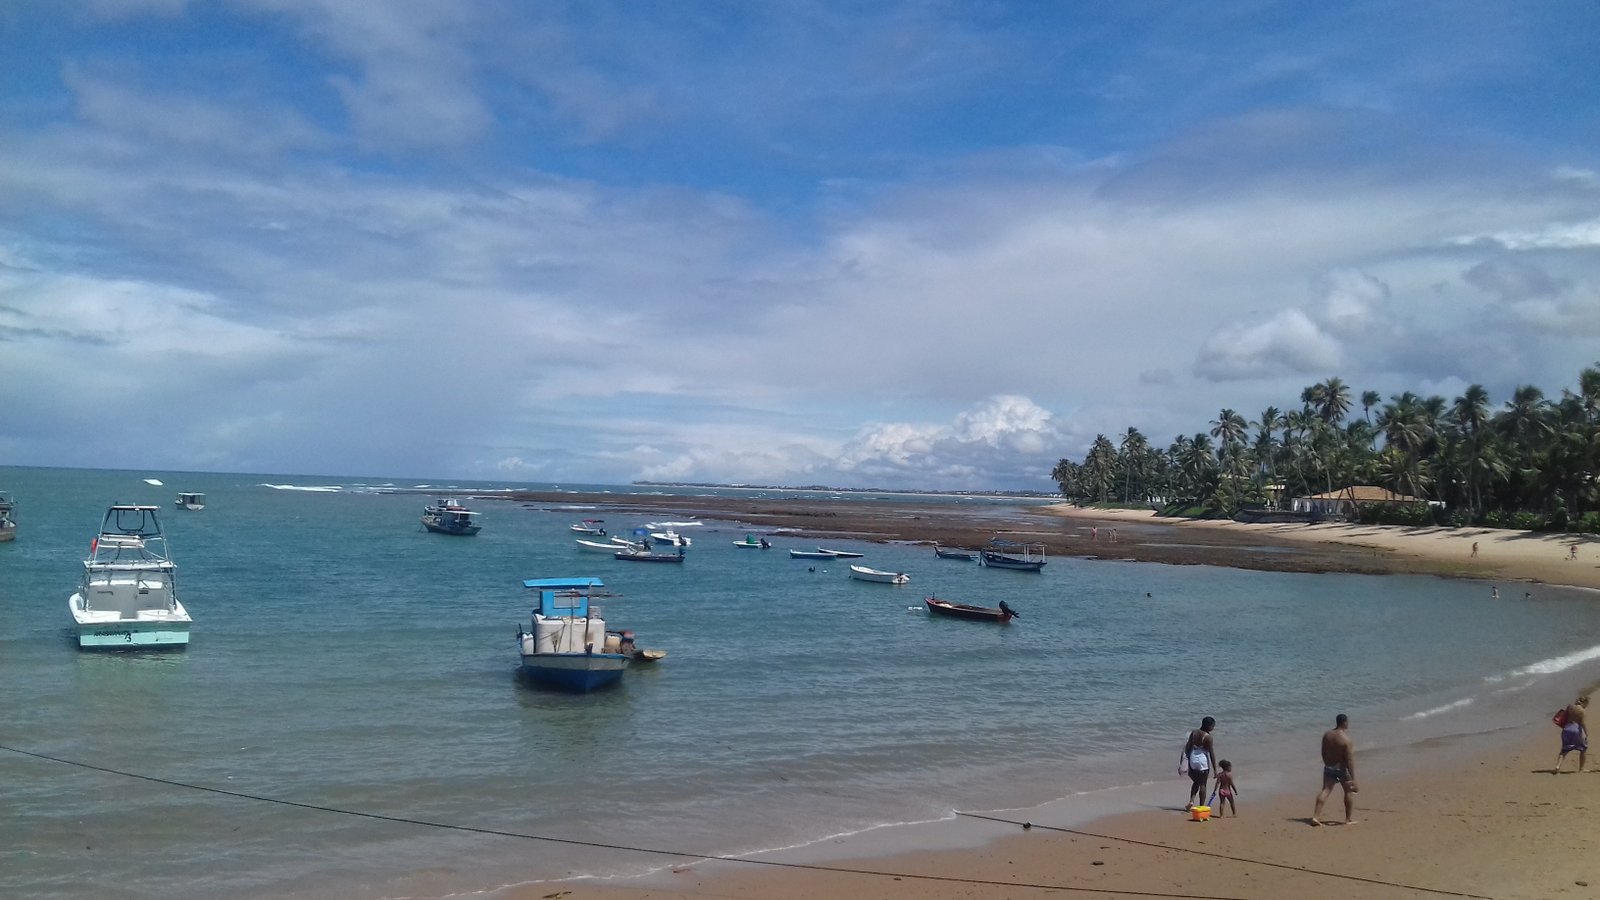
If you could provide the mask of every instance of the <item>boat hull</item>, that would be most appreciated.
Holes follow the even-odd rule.
[[[80,649],[97,650],[182,649],[189,644],[191,623],[186,613],[158,615],[150,613],[138,618],[97,619],[90,614],[82,613],[82,596],[75,593],[69,601],[69,610],[73,616]]]
[[[964,561],[976,561],[979,557],[977,553],[965,551],[953,550],[935,547],[936,557],[942,559]]]
[[[452,526],[432,521],[428,517],[424,517],[422,523],[429,532],[457,536],[472,536],[478,534],[482,526],[475,525],[459,526]]]
[[[585,693],[615,684],[620,680],[631,659],[627,655],[604,653],[537,653],[522,655],[522,671],[528,679],[538,684],[578,693]]]
[[[890,572],[857,566],[850,566],[850,577],[854,579],[869,582],[899,585],[908,583],[910,579],[908,574]]]
[[[981,562],[987,567],[1022,571],[1040,572],[1045,564],[1044,560],[1025,560],[984,551]]]
[[[807,551],[791,549],[788,551],[791,558],[798,559],[830,559],[837,558],[832,553],[820,551]]]
[[[952,618],[974,621],[983,621],[1001,624],[1009,623],[1013,615],[1000,608],[982,607],[969,604],[960,604],[933,598],[925,599],[926,607],[931,614]]]

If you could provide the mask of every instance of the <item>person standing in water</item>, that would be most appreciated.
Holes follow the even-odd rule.
[[[1215,766],[1212,737],[1211,733],[1216,723],[1214,717],[1205,716],[1199,728],[1189,733],[1183,752],[1184,764],[1191,779],[1191,786],[1189,800],[1185,808],[1186,813],[1198,804],[1204,803],[1207,798],[1206,790],[1210,773]]]
[[[1313,815],[1309,823],[1314,826],[1322,826],[1321,816],[1324,804],[1336,784],[1342,786],[1345,806],[1345,824],[1354,824],[1353,813],[1353,795],[1358,792],[1354,769],[1354,746],[1348,732],[1349,719],[1345,713],[1337,714],[1335,727],[1324,733],[1321,739],[1321,756],[1323,764],[1323,785],[1316,797]]]

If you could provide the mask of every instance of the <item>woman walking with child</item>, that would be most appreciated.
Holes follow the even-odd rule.
[[[1199,728],[1190,732],[1183,750],[1180,769],[1188,774],[1191,779],[1191,786],[1189,800],[1185,808],[1186,812],[1207,799],[1206,789],[1211,771],[1216,767],[1211,733],[1216,724],[1214,717],[1205,716]]]

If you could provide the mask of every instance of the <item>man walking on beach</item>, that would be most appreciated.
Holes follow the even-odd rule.
[[[1321,817],[1323,807],[1335,784],[1342,785],[1345,811],[1345,825],[1354,824],[1353,813],[1353,795],[1358,792],[1354,770],[1354,746],[1348,732],[1349,717],[1342,713],[1337,715],[1335,728],[1324,733],[1321,739],[1321,755],[1323,763],[1323,785],[1316,798],[1313,815],[1309,823],[1314,826],[1322,826]]]
[[[1561,748],[1553,774],[1560,774],[1562,762],[1567,754],[1573,750],[1579,751],[1577,772],[1582,773],[1586,765],[1587,735],[1585,721],[1585,712],[1589,697],[1583,694],[1565,708],[1565,720],[1562,725]]]

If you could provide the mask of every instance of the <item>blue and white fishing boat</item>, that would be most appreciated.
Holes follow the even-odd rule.
[[[175,572],[155,506],[114,505],[106,512],[98,536],[92,540],[79,590],[68,601],[81,649],[127,649],[184,648],[189,642],[191,618],[177,596]]]
[[[618,682],[637,652],[630,632],[608,632],[598,608],[591,604],[591,592],[604,586],[597,577],[568,577],[524,580],[523,585],[538,594],[538,606],[533,612],[531,633],[517,628],[522,671],[534,682],[566,690],[583,693]]]
[[[980,551],[982,565],[989,567],[1025,571],[1040,572],[1045,564],[1045,546],[1040,543],[1019,543],[1001,539],[993,539],[988,547]]]

